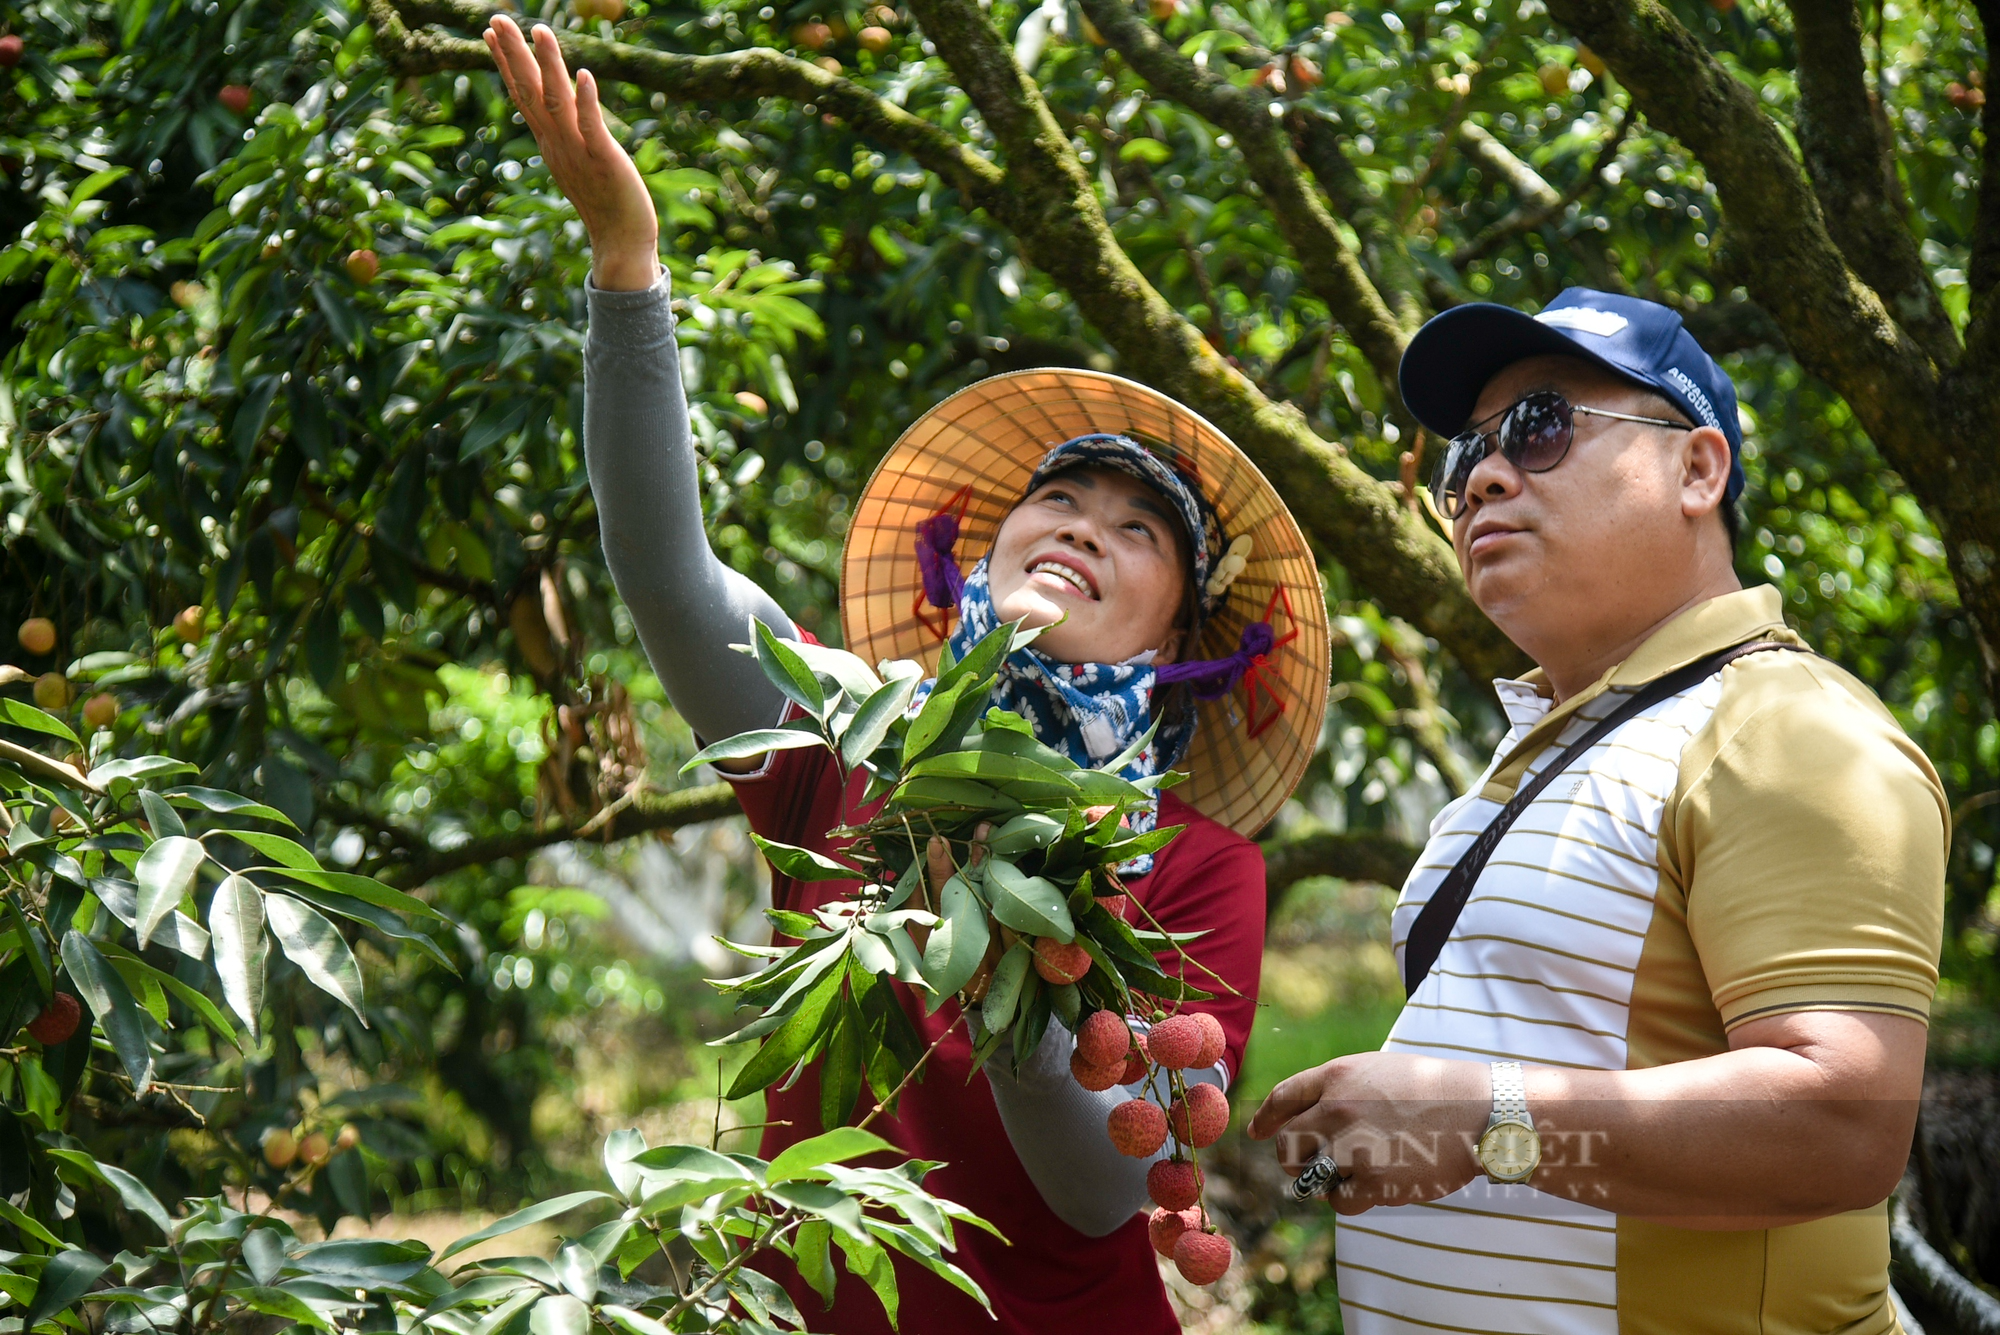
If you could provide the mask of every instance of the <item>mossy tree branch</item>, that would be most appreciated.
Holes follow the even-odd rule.
[[[1387,393],[1395,397],[1396,371],[1410,334],[1396,318],[1342,236],[1327,205],[1293,151],[1281,119],[1284,106],[1259,85],[1241,86],[1184,56],[1138,16],[1127,0],[1081,0],[1082,7],[1105,38],[1158,93],[1185,106],[1232,134],[1248,172],[1262,190],[1273,221],[1294,252],[1308,287],[1326,302],[1333,316],[1372,364]]]
[[[1369,476],[1338,446],[1318,438],[1297,408],[1266,398],[1148,283],[1112,235],[1090,177],[1036,88],[973,0],[914,0],[916,17],[1004,150],[1004,170],[940,129],[811,64],[766,49],[695,58],[568,34],[558,35],[568,58],[600,74],[681,100],[708,102],[769,96],[811,101],[885,147],[906,154],[956,187],[1016,237],[1026,257],[1069,291],[1082,313],[1120,354],[1124,370],[1204,414],[1248,452],[1290,501],[1303,527],[1322,552],[1343,564],[1374,599],[1440,641],[1475,675],[1516,672],[1525,661],[1470,601],[1448,546],[1403,506],[1396,489]],[[494,10],[471,0],[372,0],[378,38],[391,65],[402,73],[488,64],[483,45],[433,30],[410,31],[405,20],[478,28]]]
[[[1886,124],[1870,103],[1860,17],[1855,0],[1793,0],[1790,7],[1798,53],[1799,103],[1797,131],[1801,150],[1830,234],[1854,270],[1879,294],[1894,316],[1941,366],[1953,364],[1961,351],[1958,336],[1923,263],[1906,219],[1907,205],[1891,159]]]
[[[741,813],[734,790],[724,782],[664,793],[642,793],[612,817],[594,826],[588,812],[572,821],[552,822],[511,834],[469,841],[448,849],[433,850],[402,861],[389,861],[367,869],[386,883],[408,889],[451,872],[506,859],[524,857],[557,844],[584,839],[610,843],[653,832],[676,829]]]
[[[1609,64],[1651,123],[1676,137],[1700,160],[1718,192],[1726,220],[1730,267],[1775,322],[1801,366],[1826,381],[1847,401],[1886,459],[1906,479],[1943,536],[1953,578],[1980,639],[1991,692],[2000,695],[2000,475],[1980,465],[1990,452],[1991,422],[2000,413],[2000,316],[1992,301],[1978,299],[1956,365],[1933,354],[1940,340],[1902,324],[1898,294],[1878,292],[1837,240],[1805,166],[1755,92],[1725,69],[1659,0],[1549,0],[1550,15],[1581,38]],[[1809,38],[1820,64],[1813,103],[1823,119],[1813,151],[1827,159],[1828,180],[1871,178],[1879,167],[1880,137],[1872,128],[1858,143],[1829,137],[1854,119],[1854,63],[1858,60],[1858,27],[1846,37],[1820,30]],[[1893,287],[1900,271],[1880,253],[1869,256],[1869,271]],[[1837,224],[1865,236],[1867,228],[1885,225],[1882,210]],[[1974,238],[1973,252],[1991,259],[2000,243],[1989,232]],[[2000,209],[1981,202],[1980,222],[1985,229],[2000,225]],[[1857,43],[1857,56],[1835,58],[1831,51],[1843,39]],[[1927,303],[1916,302],[1919,331]]]

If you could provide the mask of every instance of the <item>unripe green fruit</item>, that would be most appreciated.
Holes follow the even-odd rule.
[[[33,696],[36,706],[49,712],[59,712],[67,708],[70,696],[68,683],[62,673],[50,672],[37,678],[33,691]]]

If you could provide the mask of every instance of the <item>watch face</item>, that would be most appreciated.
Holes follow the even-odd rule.
[[[1491,1177],[1507,1181],[1519,1181],[1528,1177],[1538,1165],[1540,1152],[1539,1136],[1531,1126],[1523,1122],[1509,1119],[1494,1124],[1485,1131],[1478,1144],[1478,1159]]]

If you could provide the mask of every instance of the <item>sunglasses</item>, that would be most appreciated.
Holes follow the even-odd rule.
[[[1550,390],[1529,394],[1498,414],[1498,424],[1491,430],[1470,430],[1453,437],[1434,471],[1431,490],[1439,510],[1447,520],[1456,520],[1466,509],[1466,488],[1473,469],[1497,448],[1507,461],[1525,473],[1541,473],[1554,469],[1566,456],[1574,440],[1574,416],[1578,414],[1692,431],[1689,423],[1619,413],[1572,404],[1561,394]]]

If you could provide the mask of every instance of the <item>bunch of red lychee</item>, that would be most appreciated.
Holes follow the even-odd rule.
[[[1152,1165],[1147,1176],[1148,1193],[1157,1207],[1148,1226],[1153,1245],[1161,1255],[1172,1258],[1183,1277],[1199,1286],[1213,1283],[1227,1270],[1232,1254],[1229,1241],[1208,1227],[1200,1205],[1202,1182],[1199,1166],[1180,1150],[1206,1148],[1220,1138],[1229,1120],[1228,1099],[1218,1087],[1182,1080],[1180,1072],[1210,1068],[1223,1057],[1225,1038],[1221,1023],[1205,1012],[1178,1014],[1159,1021],[1145,1035],[1135,1035],[1125,1018],[1110,1010],[1098,1010],[1078,1025],[1071,1073],[1084,1088],[1099,1091],[1144,1080],[1153,1066],[1167,1072],[1169,1085],[1176,1091],[1167,1107],[1141,1096],[1115,1105],[1106,1121],[1110,1140],[1122,1154],[1148,1159],[1163,1148],[1170,1132],[1180,1145],[1173,1156]]]

